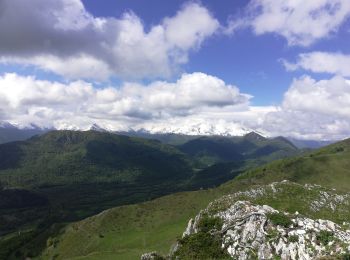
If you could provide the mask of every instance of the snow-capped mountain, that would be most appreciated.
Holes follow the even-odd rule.
[[[39,126],[33,124],[25,125],[20,125],[14,124],[7,122],[1,121],[0,124],[0,144],[3,143],[14,141],[19,141],[27,139],[35,135],[42,134],[47,132],[51,130],[51,129],[44,128],[40,128]]]
[[[85,122],[81,125],[70,124],[66,122],[61,122],[54,127],[50,128],[43,128],[37,125],[33,124],[22,125],[6,122],[0,122],[0,127],[7,128],[27,129],[38,130],[51,130],[55,129],[60,130],[87,131],[91,130],[105,132],[138,132],[152,134],[167,134],[171,133],[175,134],[192,135],[211,135],[234,136],[242,136],[253,131],[258,132],[254,129],[247,128],[240,124],[235,122],[228,122],[220,120],[212,120],[208,121],[203,119],[199,120],[188,120],[179,122],[175,119],[172,119],[167,122],[158,122],[141,124],[130,127],[119,125],[100,124],[96,122],[89,124]]]
[[[87,130],[102,132],[112,132],[112,131],[102,127],[99,125],[95,123]]]
[[[41,134],[52,130],[93,131],[117,133],[130,134],[138,136],[151,135],[174,134],[197,136],[209,136],[213,135],[228,136],[243,136],[253,132],[259,135],[259,136],[270,137],[268,134],[252,129],[244,127],[237,123],[230,123],[218,121],[216,123],[203,121],[199,122],[187,122],[182,125],[170,122],[166,125],[162,124],[146,125],[137,126],[132,128],[126,128],[120,127],[116,128],[108,125],[100,125],[96,123],[87,126],[83,128],[73,125],[63,124],[56,128],[47,128],[41,127],[35,124],[17,124],[4,121],[0,121],[0,143],[23,140],[27,139],[34,135]],[[329,141],[303,140],[287,138],[289,140],[299,148],[318,148],[334,142]]]
[[[54,128],[41,127],[33,123],[26,124],[22,124],[12,123],[5,121],[0,121],[0,128],[3,129],[10,129],[27,130],[50,130]]]
[[[134,131],[138,131],[153,134],[165,134],[172,133],[176,134],[193,135],[211,135],[234,136],[242,136],[255,130],[247,128],[235,123],[230,124],[218,122],[214,124],[206,122],[188,122],[185,124],[180,126],[177,124],[173,124],[169,123],[168,125],[152,125],[140,128],[133,128]]]
[[[6,129],[17,128],[16,126],[8,122],[2,121],[0,121],[0,128]]]

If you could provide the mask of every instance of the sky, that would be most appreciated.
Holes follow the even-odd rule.
[[[0,121],[7,122],[23,127],[32,124],[60,129],[89,129],[93,123],[110,130],[146,130],[151,132],[208,133],[240,135],[248,131],[256,131],[267,136],[286,136],[300,139],[337,140],[350,137],[350,0],[247,0],[223,1],[105,0],[0,0]]]

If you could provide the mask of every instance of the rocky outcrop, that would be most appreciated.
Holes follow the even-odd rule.
[[[228,253],[232,258],[241,260],[254,258],[263,259],[273,259],[273,257],[278,256],[282,259],[316,259],[323,256],[339,256],[350,252],[350,231],[331,221],[318,219],[316,220],[304,217],[298,214],[289,214],[276,210],[269,206],[265,205],[255,205],[247,201],[237,201],[227,209],[217,213],[211,217],[219,217],[223,222],[221,229],[217,230],[213,229],[208,232],[213,236],[220,236],[222,243],[222,248],[226,249]],[[188,236],[195,233],[199,228],[201,217],[210,211],[204,210],[195,219],[190,221],[184,236]]]
[[[159,260],[166,259],[164,258],[156,252],[152,252],[150,253],[146,253],[141,256],[141,260]]]
[[[257,186],[245,191],[238,192],[224,196],[212,202],[194,218],[190,220],[182,237],[174,247],[167,259],[225,259],[229,258],[242,260],[249,259],[275,259],[292,260],[301,259],[306,260],[311,259],[339,259],[350,259],[350,195],[345,193],[340,194],[333,190],[316,185],[307,184],[303,185],[287,181],[283,181],[265,185]]]

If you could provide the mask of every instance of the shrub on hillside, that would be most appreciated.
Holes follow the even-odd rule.
[[[277,225],[282,226],[287,228],[291,225],[293,224],[293,223],[290,218],[286,215],[282,213],[272,213],[267,215],[268,218],[273,224],[277,226]]]

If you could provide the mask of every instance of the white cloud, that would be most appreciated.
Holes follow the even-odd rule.
[[[308,76],[305,76],[294,80],[287,92],[285,93],[283,102],[278,111],[267,114],[262,126],[266,131],[273,135],[279,135],[292,136],[297,138],[312,139],[333,139],[335,140],[345,138],[350,136],[350,81],[342,77],[337,76],[330,79],[317,81]]]
[[[32,65],[36,66],[39,68],[46,71],[50,71],[63,76],[69,79],[76,79],[81,78],[90,79],[94,79],[102,81],[106,79],[111,75],[113,75],[113,73],[108,65],[104,61],[96,59],[95,57],[84,54],[63,58],[49,54],[45,55],[38,55],[33,57],[29,59],[20,57],[6,57],[0,58],[0,63],[6,64],[17,63],[15,64]]]
[[[317,81],[308,76],[305,76],[293,81],[291,86],[284,96],[284,100],[282,106],[286,109],[300,110],[308,112],[318,112],[316,113],[332,116],[345,116],[350,118],[350,82],[342,77],[334,77],[328,80],[323,80]]]
[[[231,33],[238,28],[250,26],[257,35],[269,33],[274,33],[280,35],[286,39],[289,45],[293,45],[308,46],[320,39],[328,37],[337,31],[350,14],[350,1],[346,0],[310,0],[306,1],[300,0],[251,0],[248,6],[246,17],[232,20],[226,30]]]
[[[33,123],[42,126],[53,126],[60,129],[86,129],[95,123],[110,130],[146,129],[154,132],[163,131],[192,134],[242,134],[252,130],[261,132],[269,136],[281,135],[307,139],[341,139],[350,136],[350,81],[340,76],[318,81],[308,76],[304,76],[294,80],[284,96],[283,101],[280,106],[254,106],[250,105],[251,96],[241,93],[236,86],[227,84],[219,78],[202,73],[183,74],[176,82],[158,81],[145,85],[134,83],[125,83],[118,87],[95,88],[92,84],[82,81],[74,81],[70,83],[62,83],[43,80],[11,74],[0,75],[0,120],[8,121],[22,125]]]
[[[45,70],[49,70],[68,78],[90,78],[105,79],[112,75],[124,78],[139,78],[168,77],[177,70],[179,65],[186,63],[190,52],[198,49],[203,41],[214,34],[219,27],[219,23],[206,8],[197,3],[187,3],[172,17],[167,17],[157,25],[153,26],[146,32],[143,22],[134,13],[125,13],[121,18],[103,17],[95,17],[87,11],[80,0],[35,0],[31,1],[19,0],[3,0],[0,4],[0,32],[1,36],[0,49],[1,62],[35,65]]]
[[[350,55],[346,55],[342,53],[320,52],[311,52],[309,53],[303,53],[299,55],[296,63],[292,63],[283,60],[283,64],[287,70],[292,71],[300,69],[308,70],[317,73],[326,73],[339,75],[343,76],[348,77],[350,76]]]
[[[193,3],[189,4],[174,17],[164,19],[165,36],[167,41],[178,48],[182,50],[187,50],[193,48],[193,47],[198,48],[204,39],[205,39],[218,29],[219,25],[218,21],[214,20],[208,12],[208,10]]]
[[[80,128],[90,127],[95,122],[113,129],[126,128],[143,124],[151,120],[157,120],[165,122],[171,118],[178,117],[179,118],[203,114],[207,111],[224,109],[228,106],[234,111],[248,106],[250,96],[241,93],[237,87],[230,85],[215,77],[201,73],[183,74],[180,79],[173,83],[162,81],[154,82],[146,86],[134,83],[126,83],[118,88],[109,87],[102,89],[95,88],[89,83],[82,81],[75,81],[67,84],[42,80],[31,77],[26,77],[13,74],[6,74],[0,77],[0,108],[2,119],[21,124],[34,123],[43,126],[65,127],[69,126]]]
[[[267,114],[265,117],[263,128],[266,132],[273,136],[283,135],[299,139],[314,140],[341,140],[349,137],[350,133],[349,129],[350,125],[349,119],[342,117],[332,117],[310,112],[307,113],[301,110],[282,110],[281,111]]]

